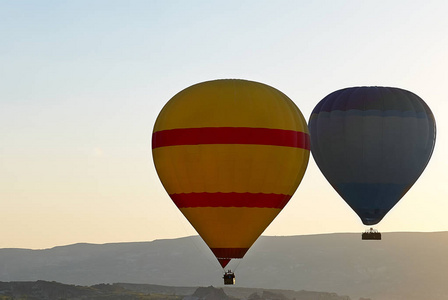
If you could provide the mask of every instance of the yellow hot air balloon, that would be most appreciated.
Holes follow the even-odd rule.
[[[152,141],[153,156],[156,169],[161,181],[170,197],[210,248],[223,268],[233,258],[242,258],[251,246],[287,203],[299,185],[308,164],[310,144],[307,123],[296,105],[283,93],[265,84],[244,80],[227,79],[204,82],[187,88],[175,95],[162,109],[154,126]]]

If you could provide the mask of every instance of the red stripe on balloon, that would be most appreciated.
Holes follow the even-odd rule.
[[[250,248],[210,248],[214,254],[218,259],[222,258],[226,259],[239,258],[243,258],[243,257],[249,249]]]
[[[291,197],[290,195],[280,194],[250,193],[237,193],[233,192],[227,193],[223,193],[219,192],[215,193],[186,193],[170,194],[170,196],[178,208],[212,207],[238,207],[261,208],[273,208],[282,209],[287,204]]]
[[[310,139],[308,134],[303,132],[288,130],[264,128],[236,127],[205,127],[203,128],[185,128],[166,130],[154,132],[152,138],[152,148],[183,145],[218,144],[242,144],[269,145],[302,148],[308,150],[310,149]]]
[[[231,260],[230,258],[218,258],[218,261],[222,267],[224,269]]]

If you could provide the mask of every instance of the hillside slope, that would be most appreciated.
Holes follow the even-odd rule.
[[[448,251],[448,232],[436,233],[383,233],[383,241],[360,241],[360,234],[334,234],[284,237],[261,237],[254,245],[236,269],[237,287],[243,287],[334,292],[340,295],[347,295],[354,299],[368,297],[377,300],[394,300],[447,299],[448,287],[445,282],[448,277],[448,261],[445,256]],[[151,242],[95,245],[89,244],[78,244],[43,250],[9,249],[0,249],[0,281],[27,281],[44,280],[83,285],[120,282],[135,283],[147,283],[172,286],[222,286],[222,274],[218,264],[210,251],[198,237],[189,237],[171,240],[158,240]]]

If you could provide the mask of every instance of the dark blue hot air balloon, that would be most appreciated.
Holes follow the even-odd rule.
[[[383,87],[352,87],[333,92],[320,101],[312,112],[309,122],[312,155],[323,174],[337,192],[358,215],[366,226],[377,224],[407,192],[417,180],[427,165],[434,148],[436,133],[436,128],[434,116],[430,109],[422,99],[411,92],[399,88]]]

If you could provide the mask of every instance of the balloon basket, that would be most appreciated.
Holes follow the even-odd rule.
[[[223,277],[224,281],[224,285],[234,285],[235,283],[235,277],[234,273],[229,270],[230,271],[225,272],[224,276]]]
[[[369,229],[371,230],[367,230],[363,233],[362,234],[362,240],[381,240],[381,233],[376,230],[372,228]]]

